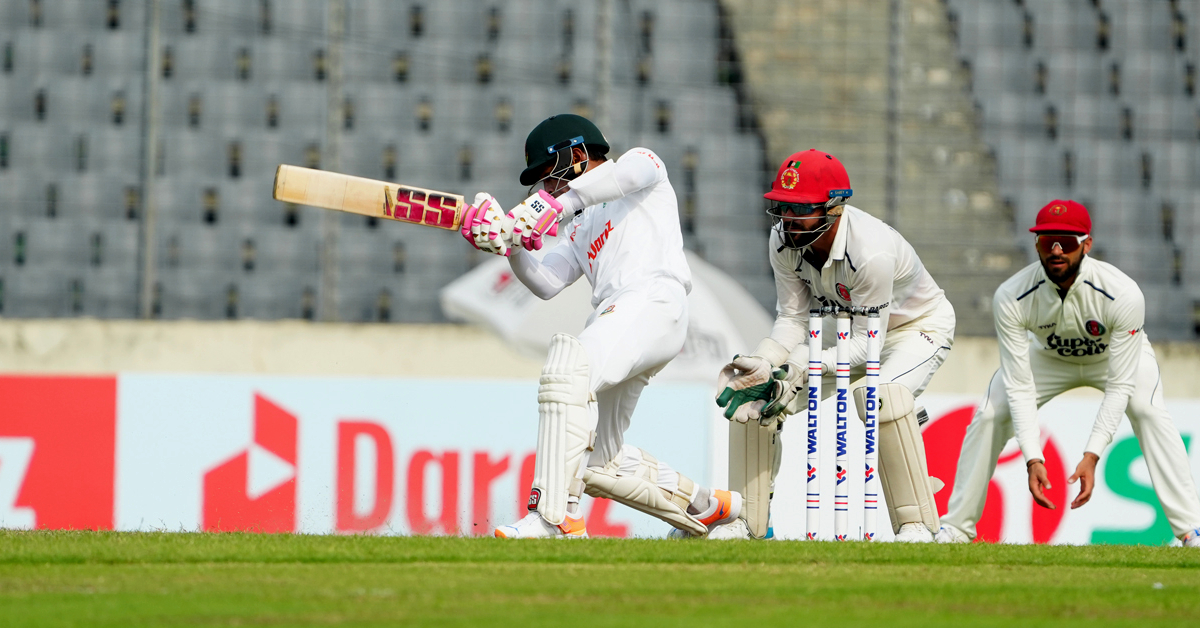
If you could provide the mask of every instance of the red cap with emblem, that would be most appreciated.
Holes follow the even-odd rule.
[[[1058,231],[1086,235],[1091,233],[1092,225],[1088,210],[1080,203],[1070,200],[1054,200],[1047,204],[1038,212],[1034,226],[1028,230],[1035,233]]]
[[[792,154],[781,165],[769,192],[763,196],[768,199],[782,202],[801,203],[824,203],[835,197],[848,198],[852,193],[847,171],[838,159],[833,156],[813,149]]]

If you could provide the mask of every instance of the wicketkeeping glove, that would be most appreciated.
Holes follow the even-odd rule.
[[[461,233],[465,239],[478,249],[490,253],[506,256],[510,253],[507,242],[510,238],[506,232],[505,216],[498,201],[489,194],[480,192],[476,195],[474,203],[465,211],[461,229]]]
[[[762,420],[762,410],[771,397],[774,385],[772,381],[766,383],[735,391],[727,387],[717,399],[717,403],[725,408],[724,417],[740,423],[745,423],[751,420]]]
[[[772,373],[773,383],[770,400],[766,404],[762,411],[762,420],[775,418],[783,413],[791,401],[803,390],[807,388],[806,375],[806,369],[790,362],[786,362]]]
[[[769,361],[759,356],[747,356],[735,355],[732,362],[726,365],[720,373],[718,384],[719,394],[716,399],[718,405],[725,408],[724,417],[743,423],[753,419],[759,419],[762,408],[770,399],[774,384],[771,374],[772,367]]]
[[[556,199],[544,190],[540,190],[510,211],[507,217],[513,222],[512,243],[514,247],[519,243],[524,248],[529,251],[542,249],[544,235],[557,236],[559,218],[563,211],[563,205]]]

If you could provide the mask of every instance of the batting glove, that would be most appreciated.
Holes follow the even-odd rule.
[[[493,196],[482,192],[476,195],[474,203],[465,211],[461,231],[464,238],[479,250],[503,256],[509,255],[510,251],[504,229],[505,216],[500,208],[500,204]]]
[[[539,250],[543,247],[543,235],[556,236],[558,231],[558,221],[563,211],[563,205],[556,199],[544,190],[540,190],[508,213],[508,218],[513,222],[512,244],[515,248],[518,242],[526,251]]]

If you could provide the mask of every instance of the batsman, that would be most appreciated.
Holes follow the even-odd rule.
[[[537,296],[547,300],[583,276],[591,283],[593,311],[578,338],[562,333],[554,334],[538,390],[539,421],[534,478],[526,516],[512,525],[497,526],[494,536],[506,538],[587,537],[586,526],[580,507],[581,494],[608,498],[665,521],[692,536],[705,537],[713,527],[736,520],[741,508],[740,494],[703,487],[644,450],[622,442],[643,387],[683,348],[687,327],[691,274],[684,255],[676,196],[661,158],[647,148],[632,148],[615,161],[607,159],[610,143],[593,123],[578,115],[562,114],[548,118],[532,130],[525,143],[526,167],[519,177],[522,184],[542,187],[507,214],[486,192],[478,195],[464,218],[462,235],[478,249],[507,257],[514,275]],[[563,219],[565,231],[557,244],[538,257],[531,252],[543,248],[545,236],[556,236]]]
[[[762,340],[751,355],[737,355],[721,372],[718,401],[731,421],[730,488],[744,494],[743,516],[713,532],[708,538],[762,538],[767,532],[770,497],[779,467],[783,419],[807,409],[809,309],[834,307],[875,308],[881,313],[881,340],[878,433],[879,478],[897,541],[931,542],[939,524],[933,495],[943,484],[929,477],[914,398],[922,393],[953,345],[955,311],[907,241],[886,223],[845,202],[853,195],[847,170],[836,157],[813,149],[792,154],[782,163],[766,197],[772,204],[767,211],[773,223],[768,250],[777,289],[777,317],[770,335]],[[867,359],[866,317],[854,317],[848,355],[851,374],[863,374]],[[820,378],[832,382],[838,360],[834,347],[828,347],[821,353]],[[860,417],[865,421],[862,386],[854,391]]]

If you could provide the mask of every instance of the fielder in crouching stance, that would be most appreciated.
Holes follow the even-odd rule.
[[[1077,509],[1089,501],[1094,486],[1096,465],[1125,413],[1143,451],[1152,483],[1174,533],[1186,546],[1200,547],[1200,504],[1183,441],[1164,405],[1159,369],[1153,348],[1143,330],[1145,302],[1137,283],[1112,265],[1087,257],[1092,245],[1090,216],[1084,206],[1071,200],[1053,200],[1039,211],[1034,228],[1039,262],[1027,266],[996,289],[993,309],[1002,365],[991,380],[986,397],[967,429],[959,460],[954,487],[937,541],[966,542],[976,537],[976,526],[984,508],[988,485],[1003,447],[1015,435],[1028,468],[1028,486],[1035,502],[1046,508],[1056,508],[1043,492],[1050,487],[1039,437],[1037,409],[1054,397],[1076,387],[1089,386],[1105,392],[1091,435],[1069,483],[1080,482],[1080,492],[1070,506]]]
[[[683,252],[676,197],[661,159],[648,149],[634,148],[613,162],[605,158],[610,145],[594,124],[580,116],[565,114],[546,119],[531,132],[525,144],[527,167],[521,174],[521,184],[544,187],[505,216],[490,195],[478,194],[464,221],[463,235],[480,250],[508,256],[514,274],[536,295],[547,300],[584,275],[593,286],[593,312],[579,338],[556,333],[540,380],[538,443],[528,515],[514,524],[497,527],[494,535],[507,538],[586,537],[586,526],[578,506],[581,493],[611,499],[663,520],[693,536],[706,536],[711,527],[736,519],[741,507],[740,494],[702,487],[645,451],[622,442],[642,389],[682,348],[687,327],[691,276]],[[568,218],[563,239],[540,259],[526,251],[541,249],[544,235],[556,235],[562,215]]]
[[[852,193],[847,171],[835,157],[816,150],[795,153],[784,160],[766,198],[777,203],[768,210],[774,221],[769,252],[778,293],[777,318],[770,336],[762,340],[752,355],[737,356],[722,370],[718,400],[731,420],[730,488],[745,495],[744,515],[709,537],[762,537],[766,531],[770,492],[779,467],[781,421],[786,415],[802,413],[807,406],[808,322],[809,309],[830,306],[880,308],[882,344],[880,373],[878,430],[879,476],[897,541],[930,542],[939,526],[933,495],[943,484],[929,475],[914,400],[925,388],[952,346],[955,323],[954,309],[902,235],[878,219],[845,203]],[[853,322],[849,362],[852,374],[862,375],[867,357],[866,317],[858,316]],[[823,389],[832,393],[837,360],[835,348],[829,346],[822,354]],[[860,418],[864,418],[864,387],[854,390]]]

